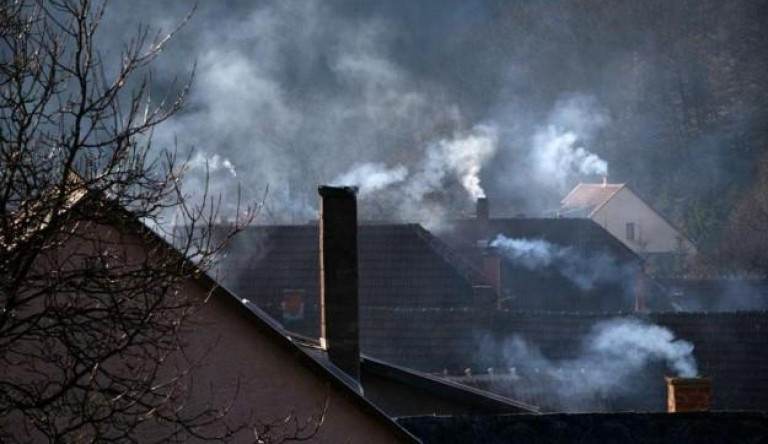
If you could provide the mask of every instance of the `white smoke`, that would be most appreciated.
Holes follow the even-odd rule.
[[[583,96],[571,96],[557,102],[546,124],[538,128],[531,141],[530,161],[533,169],[532,173],[538,183],[555,187],[560,192],[567,190],[574,182],[584,177],[595,176],[605,176],[609,173],[607,162],[587,149],[583,144],[590,142],[599,130],[607,124],[608,119],[605,113],[598,107],[594,98]]]
[[[694,345],[688,341],[677,339],[669,329],[635,319],[618,318],[597,323],[581,343],[578,357],[571,359],[549,359],[533,344],[518,336],[494,346],[508,368],[516,368],[522,377],[517,385],[527,393],[565,410],[594,408],[594,402],[618,396],[635,395],[642,396],[650,390],[642,382],[651,365],[662,363],[679,377],[695,377],[698,373],[696,361],[693,355]]]
[[[405,179],[408,173],[408,169],[401,165],[390,169],[381,163],[364,163],[354,165],[349,171],[337,177],[331,181],[331,185],[350,185],[359,187],[359,195],[362,197],[401,182]]]
[[[476,125],[469,134],[458,136],[452,139],[444,139],[430,145],[425,158],[421,163],[419,170],[409,179],[406,190],[411,199],[420,200],[427,194],[441,189],[447,176],[451,176],[456,178],[467,192],[470,199],[474,200],[485,195],[484,191],[480,184],[479,174],[482,167],[496,152],[498,145],[497,131],[494,127],[485,125]]]
[[[189,161],[188,166],[191,171],[200,170],[204,171],[207,169],[209,173],[214,173],[221,170],[226,170],[234,177],[238,177],[234,166],[230,160],[215,154],[211,157],[207,157],[199,152],[197,152],[193,158]]]
[[[349,171],[335,177],[330,183],[342,185],[356,185],[360,187],[361,203],[365,205],[366,201],[375,201],[377,206],[386,209],[386,213],[380,216],[408,221],[417,221],[432,229],[441,229],[449,218],[450,212],[446,205],[444,194],[451,183],[461,184],[461,189],[451,197],[468,202],[473,201],[485,195],[480,179],[481,169],[494,155],[498,147],[498,136],[495,127],[484,125],[477,125],[468,132],[457,134],[454,138],[443,139],[427,144],[423,150],[424,156],[416,162],[416,166],[412,172],[402,165],[390,167],[382,163],[357,163]],[[458,194],[465,196],[463,200]]]
[[[571,247],[566,247],[554,244],[542,239],[530,239],[508,238],[500,234],[489,244],[514,264],[530,270],[540,270],[551,266],[560,274],[572,282],[579,288],[586,291],[591,290],[596,284],[612,282],[620,282],[628,277],[632,271],[622,266],[609,254],[605,252],[597,252],[586,255],[580,254]]]
[[[441,159],[447,169],[454,173],[473,201],[486,196],[480,184],[480,172],[483,165],[490,160],[497,150],[498,142],[497,130],[492,126],[479,125],[474,127],[472,132],[466,136],[449,140],[441,140],[429,153],[438,152],[437,156],[429,156],[428,160]]]

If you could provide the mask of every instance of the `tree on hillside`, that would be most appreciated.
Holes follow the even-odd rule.
[[[757,176],[753,183],[742,195],[728,221],[720,239],[717,259],[715,263],[717,270],[723,270],[733,272],[745,272],[764,275],[768,272],[768,154],[759,163]]]
[[[133,440],[148,419],[168,425],[169,434],[156,439],[200,434],[200,427],[216,421],[225,412],[210,405],[189,410],[183,403],[190,363],[167,370],[162,363],[181,354],[179,332],[184,320],[205,302],[177,291],[179,283],[209,268],[221,244],[210,239],[216,212],[216,202],[207,197],[193,202],[179,187],[187,165],[172,150],[152,146],[152,130],[181,109],[188,89],[158,101],[151,98],[148,68],[174,34],[153,36],[144,27],[125,45],[116,66],[109,66],[97,49],[97,34],[106,3],[93,4],[90,0],[4,1],[0,6],[0,440],[98,441]],[[169,241],[146,244],[141,238],[158,240],[148,225]],[[225,240],[246,220],[237,220]],[[173,224],[163,219],[174,214]],[[138,233],[132,241],[126,232]]]

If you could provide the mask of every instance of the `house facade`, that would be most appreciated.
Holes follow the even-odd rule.
[[[201,302],[172,337],[119,350],[94,368],[107,369],[119,377],[130,371],[151,378],[155,387],[173,386],[168,399],[157,411],[135,416],[129,437],[142,442],[195,442],[216,439],[234,442],[253,442],[257,433],[264,443],[284,439],[298,439],[316,442],[418,442],[415,438],[364,396],[359,382],[309,354],[285,333],[280,326],[254,305],[230,292],[201,271],[179,282],[171,292],[173,296]],[[184,260],[176,250],[125,210],[116,209],[114,223],[74,220],[73,229],[83,234],[71,238],[41,258],[37,265],[42,271],[56,261],[60,270],[78,266],[74,261],[87,261],[97,250],[100,256],[114,259],[105,269],[121,266],[131,268],[175,255]],[[50,429],[38,427],[40,414],[31,414],[18,410],[2,418],[3,431],[11,441],[28,442],[105,439],[125,432],[117,422],[102,429],[83,427],[73,436],[65,434],[52,438]],[[56,382],[60,376],[52,371],[47,373],[39,369],[53,367],[45,361],[36,362],[30,357],[25,362],[3,361],[0,365],[1,382],[32,389],[49,381]],[[86,411],[104,411],[120,404],[94,401],[88,398],[87,386],[77,379],[61,381],[74,386],[67,397],[83,396]],[[19,317],[52,316],[44,311],[56,309],[52,300],[44,306],[31,305],[17,310]],[[72,293],[80,301],[101,299],[109,303],[110,293],[96,294],[97,289],[85,288],[91,293]],[[77,332],[69,332],[67,337],[50,337],[43,341],[56,351],[55,341],[75,341]],[[56,420],[76,424],[84,418],[76,410],[70,416],[59,414]],[[144,351],[157,349],[158,360],[144,363],[137,349]],[[188,419],[193,428],[181,429],[170,418],[171,414]],[[102,377],[94,370],[84,377],[86,381]],[[86,306],[80,310],[89,313],[99,308]],[[38,351],[32,343],[29,356]],[[107,346],[110,338],[104,337],[100,340]],[[132,396],[127,387],[125,397]],[[143,333],[148,337],[155,332]]]
[[[655,265],[664,268],[680,265],[697,254],[697,248],[684,234],[640,197],[625,184],[611,184],[604,182],[600,184],[579,183],[562,201],[561,217],[585,217],[595,221],[630,249]]]

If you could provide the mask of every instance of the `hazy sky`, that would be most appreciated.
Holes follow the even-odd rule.
[[[579,8],[545,0],[509,4],[495,1],[324,1],[316,0],[203,2],[154,67],[155,89],[161,92],[175,76],[186,77],[196,63],[193,91],[186,109],[157,132],[156,140],[167,145],[176,137],[182,147],[193,146],[197,153],[187,184],[195,190],[207,159],[213,188],[231,198],[235,183],[241,183],[246,201],[258,200],[269,186],[267,214],[275,220],[300,220],[314,215],[317,184],[375,174],[376,184],[355,183],[371,191],[361,204],[371,217],[431,221],[471,210],[479,189],[490,196],[496,214],[534,213],[557,206],[561,197],[578,181],[598,181],[606,172],[619,182],[623,173],[647,171],[636,162],[638,148],[653,142],[667,116],[650,113],[648,119],[619,122],[621,110],[652,87],[653,67],[639,58],[639,48],[653,44],[654,34],[633,31],[644,24],[622,23],[620,10],[611,26],[627,26],[621,39],[604,30],[600,17],[573,13]],[[191,9],[190,1],[141,1],[111,2],[102,32],[103,45],[112,55],[141,23],[168,30]],[[719,165],[716,157],[702,167],[707,174]],[[602,134],[609,129],[620,142],[609,143]],[[623,160],[615,176],[610,164],[617,158]]]

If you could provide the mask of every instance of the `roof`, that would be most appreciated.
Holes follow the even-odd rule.
[[[400,225],[361,225],[358,230],[359,298],[361,307],[379,306],[442,307],[465,306],[472,304],[472,284],[482,278],[479,272],[418,224]],[[287,328],[308,336],[319,337],[319,247],[317,226],[285,226],[257,226],[248,228],[228,247],[227,256],[223,263],[224,281],[240,295],[256,303],[272,316],[283,321]],[[305,311],[302,319],[283,318],[281,306],[283,291],[292,289],[303,291]]]
[[[768,310],[768,279],[760,278],[726,278],[704,279],[681,278],[677,279],[657,279],[660,285],[666,288],[674,305],[681,311],[712,311],[716,312],[731,311]]]
[[[460,309],[395,309],[380,308],[365,310],[360,314],[366,323],[376,325],[377,329],[364,333],[365,352],[384,361],[438,375],[447,370],[449,378],[460,382],[473,383],[479,387],[550,410],[558,408],[546,395],[530,386],[536,376],[533,368],[526,370],[526,363],[516,364],[518,373],[524,377],[516,383],[504,375],[511,365],[504,358],[504,342],[517,336],[538,347],[543,356],[554,362],[577,358],[583,340],[597,322],[618,318],[639,319],[636,315],[625,313],[596,313],[588,314],[502,311],[494,313],[466,308]],[[720,410],[768,410],[768,312],[744,312],[739,313],[659,313],[643,315],[640,319],[669,328],[676,337],[692,342],[695,348],[693,352],[701,374],[713,378],[713,407]],[[599,407],[610,410],[632,407],[647,410],[661,410],[665,405],[663,378],[666,368],[651,368],[644,374],[652,386],[644,400],[606,400]],[[493,378],[506,384],[506,391],[498,385],[483,383]],[[488,368],[496,368],[496,374],[487,379]],[[471,370],[473,381],[464,374],[466,369]],[[582,408],[594,408],[592,403]]]
[[[493,218],[488,220],[478,219],[464,219],[456,221],[452,224],[452,229],[440,234],[441,239],[445,240],[448,244],[463,252],[468,248],[476,248],[478,240],[492,241],[498,233],[507,237],[537,239],[542,239],[554,244],[573,247],[580,253],[603,250],[609,252],[619,261],[640,261],[639,256],[595,222],[589,219],[576,218]]]
[[[591,214],[606,203],[622,189],[625,187],[625,184],[606,184],[608,183],[597,184],[579,183],[561,202],[563,207],[568,208],[588,208]]]
[[[212,295],[209,303],[221,303],[227,305],[240,315],[248,319],[255,328],[273,341],[276,345],[285,349],[293,356],[298,364],[303,366],[326,381],[348,398],[365,413],[378,420],[404,442],[420,442],[417,438],[400,426],[384,412],[364,397],[358,384],[346,376],[342,371],[331,364],[323,363],[306,352],[289,337],[281,325],[256,306],[228,289],[208,274],[201,271],[190,275],[196,275],[195,282]],[[197,267],[185,258],[163,238],[140,221],[127,209],[114,204],[116,216],[125,224],[121,226],[132,230],[149,241],[154,242],[169,253],[178,255],[180,260],[197,270]]]
[[[514,239],[543,240],[559,247],[567,248],[567,261],[543,266],[533,269],[507,258],[503,253],[499,254],[503,261],[501,273],[501,293],[506,308],[525,310],[565,310],[584,311],[631,310],[635,305],[638,276],[641,272],[642,259],[630,249],[593,220],[582,218],[514,218],[482,219],[476,218],[455,221],[451,230],[440,234],[441,238],[470,261],[481,264],[488,253],[495,254],[498,250],[489,249],[488,244],[499,235]],[[645,296],[646,306],[653,309],[670,309],[665,292],[650,279],[645,279]],[[548,298],[541,298],[540,294],[547,294]]]
[[[405,368],[370,357],[364,356],[361,360],[361,369],[363,373],[364,386],[366,377],[373,375],[393,381],[400,385],[405,385],[432,394],[440,396],[453,402],[469,406],[473,413],[538,413],[538,408],[534,406],[489,392],[424,373]]]
[[[580,216],[592,217],[615,196],[622,190],[626,189],[642,202],[666,223],[677,231],[679,235],[689,243],[695,247],[695,244],[683,233],[678,230],[675,226],[667,217],[660,213],[647,201],[642,197],[633,191],[625,184],[595,184],[579,183],[561,202],[563,208],[574,211],[586,208],[589,213],[584,215],[578,214]]]
[[[557,444],[586,443],[649,444],[709,443],[736,444],[765,442],[768,438],[768,412],[697,412],[693,413],[630,413],[469,416],[429,416],[399,418],[399,422],[422,439],[424,443],[440,443],[451,442],[491,444],[498,443],[521,442]]]
[[[537,407],[486,391],[393,364],[365,355],[360,355],[360,367],[361,385],[365,397],[394,417],[399,416],[419,414],[494,413],[539,413]],[[336,368],[328,358],[327,353],[319,347],[319,341],[299,336],[291,337],[319,362],[332,370]]]

